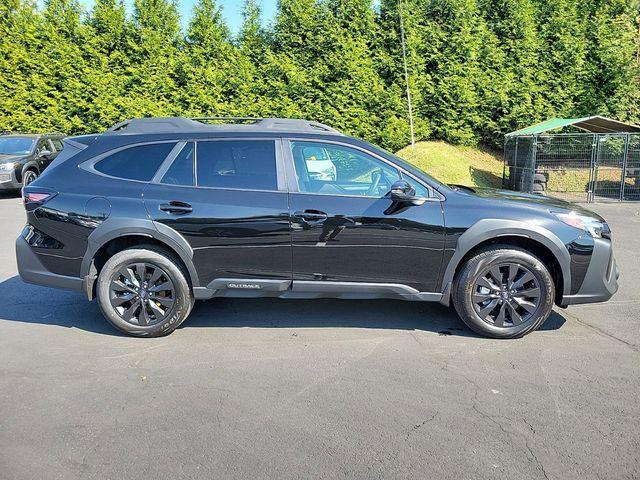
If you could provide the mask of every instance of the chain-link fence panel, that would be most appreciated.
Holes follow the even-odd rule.
[[[577,134],[573,135],[539,135],[536,144],[536,171],[534,180],[537,185],[538,192],[573,201],[589,201],[592,185],[593,159],[595,135]]]
[[[624,166],[624,181],[622,187],[622,200],[640,200],[640,134],[630,134],[628,138],[626,153],[626,160]]]
[[[516,137],[507,137],[505,144],[505,172],[503,176],[503,184],[505,188],[525,192],[550,195],[572,201],[594,202],[632,200],[640,200],[640,134],[613,133],[609,134],[577,134],[540,135]]]

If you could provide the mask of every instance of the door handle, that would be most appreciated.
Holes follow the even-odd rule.
[[[175,214],[182,214],[191,213],[193,209],[191,205],[187,203],[178,201],[172,201],[165,204],[159,204],[159,209],[168,213]]]
[[[294,212],[294,216],[302,219],[308,221],[321,221],[327,219],[328,215],[324,212],[321,211],[308,209],[308,210]]]

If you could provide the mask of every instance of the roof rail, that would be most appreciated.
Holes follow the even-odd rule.
[[[341,133],[339,131],[319,122],[302,119],[269,118],[264,118],[255,123],[264,128],[282,129],[305,130],[323,131],[333,133]]]
[[[204,123],[213,122],[222,122],[230,124],[235,124],[254,123],[258,121],[262,120],[262,118],[256,117],[246,117],[224,116],[212,116],[210,117],[192,117],[191,120]]]
[[[183,131],[202,131],[233,128],[255,130],[306,131],[323,132],[337,134],[342,133],[328,126],[318,122],[301,119],[267,118],[235,117],[198,117],[194,118],[174,117],[166,117],[164,118],[142,118],[128,119],[113,126],[106,131],[110,133],[153,133]],[[226,122],[224,123],[205,123],[207,122]]]
[[[54,135],[65,136],[65,134],[58,132],[36,133],[30,132],[14,131],[6,130],[2,130],[1,132],[0,130],[0,135],[13,135],[36,136],[49,136]]]

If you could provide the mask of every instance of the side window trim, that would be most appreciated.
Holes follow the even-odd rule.
[[[79,164],[78,167],[88,172],[108,178],[111,178],[123,181],[134,182],[146,184],[151,183],[153,179],[148,181],[124,178],[125,177],[118,177],[106,174],[95,169],[95,165],[102,160],[112,155],[121,151],[136,147],[168,143],[178,143],[181,141],[176,139],[172,139],[170,140],[165,140],[144,142],[129,144],[114,148],[86,161]],[[175,148],[175,145],[170,153],[171,154]]]
[[[164,176],[174,161],[183,149],[189,142],[183,141],[179,141],[176,145],[171,151],[166,158],[162,163],[158,169],[156,173],[151,180],[150,183],[157,184],[161,183],[161,180]]]
[[[363,198],[380,198],[378,197],[371,197],[360,195],[355,195],[332,193],[302,192],[299,188],[292,151],[292,142],[312,142],[322,144],[330,144],[359,151],[364,153],[396,169],[400,174],[401,178],[409,178],[414,182],[424,187],[429,193],[429,198],[438,198],[440,197],[432,186],[421,181],[399,166],[375,153],[358,146],[338,141],[304,137],[298,138],[288,138],[284,140],[284,148],[289,191],[294,193],[348,197]]]

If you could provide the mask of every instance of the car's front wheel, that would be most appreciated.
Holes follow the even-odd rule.
[[[100,307],[107,320],[116,328],[130,335],[136,336],[153,337],[167,335],[177,328],[187,317],[193,305],[193,296],[188,282],[179,261],[169,251],[151,245],[130,248],[117,253],[108,260],[100,271],[97,284],[97,296]]]
[[[36,171],[30,169],[30,170],[25,171],[23,175],[23,186],[27,186],[34,182],[38,177],[38,175]]]
[[[507,246],[492,246],[477,253],[467,260],[455,279],[452,292],[454,307],[461,318],[472,330],[485,336],[496,338],[515,338],[523,336],[533,331],[543,324],[551,312],[555,295],[555,286],[551,275],[543,263],[536,257],[523,249]]]

